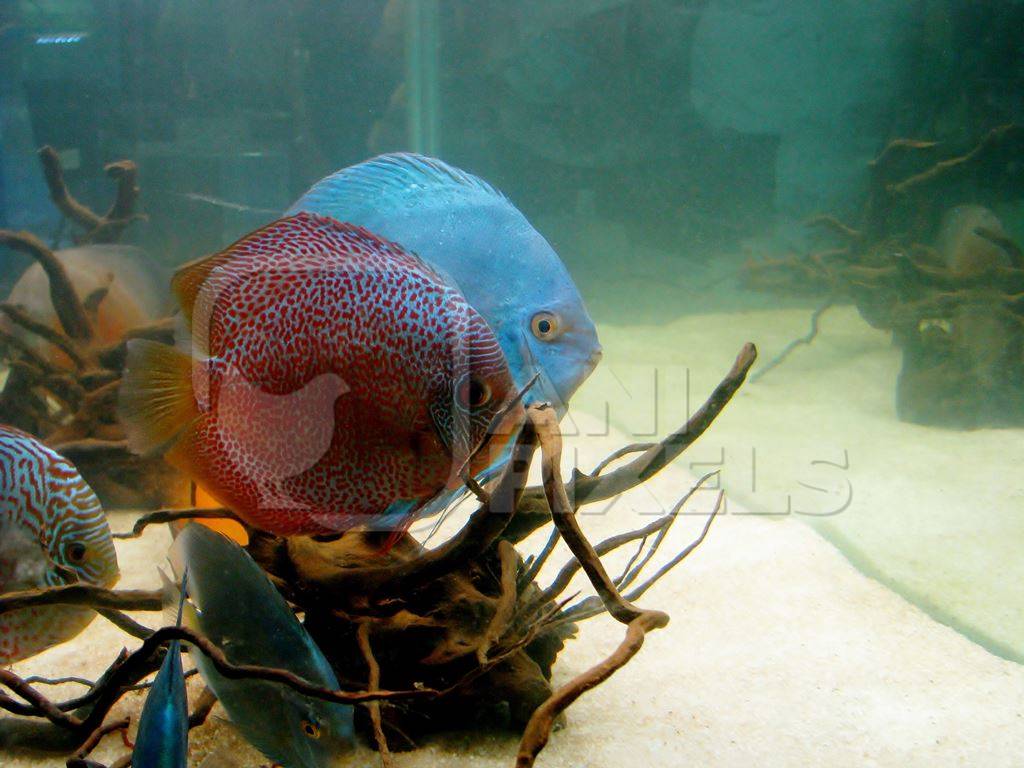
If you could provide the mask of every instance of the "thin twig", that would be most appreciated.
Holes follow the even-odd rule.
[[[819,227],[830,231],[849,241],[856,242],[862,238],[863,233],[838,220],[835,216],[829,215],[817,215],[808,220],[804,225],[808,227]]]
[[[724,491],[720,491],[713,509],[709,515],[699,536],[671,560],[659,569],[640,585],[628,593],[628,599],[633,600],[638,599],[663,576],[679,564],[697,548],[702,544],[722,507],[724,499]]]
[[[84,759],[92,752],[103,738],[111,733],[120,731],[124,733],[130,725],[130,719],[126,717],[100,726],[93,731],[76,753],[75,757],[79,759]]]
[[[131,531],[113,534],[114,539],[132,539],[139,538],[148,526],[173,522],[181,520],[204,519],[227,519],[235,521],[247,528],[249,527],[228,508],[182,508],[180,509],[167,509],[159,510],[145,514],[136,521]]]
[[[107,608],[99,608],[97,612],[120,629],[130,635],[139,639],[144,640],[152,634],[153,630],[119,611]]]
[[[952,172],[963,169],[988,149],[999,144],[1008,138],[1024,133],[1024,127],[1014,124],[1008,124],[993,129],[971,150],[963,155],[939,161],[929,168],[898,183],[891,185],[890,189],[893,194],[905,194]]]
[[[205,723],[218,700],[216,696],[208,686],[204,686],[199,696],[195,706],[189,717],[188,725],[190,730],[200,726]]]
[[[617,586],[623,591],[630,586],[644,569],[651,559],[655,556],[682,509],[697,491],[701,489],[709,479],[719,474],[720,470],[714,470],[701,477],[693,487],[678,501],[665,517],[665,524],[659,527],[652,545],[644,556]]]
[[[553,528],[546,543],[540,553],[534,558],[529,567],[520,579],[520,586],[521,588],[535,581],[541,571],[560,540],[560,536],[557,528]]]
[[[630,571],[638,560],[646,545],[649,537],[644,535],[640,540],[637,548],[624,567],[619,577],[613,580],[617,589],[622,590],[622,585]]]
[[[359,624],[357,631],[357,641],[361,652],[369,670],[367,689],[370,692],[376,691],[380,684],[380,667],[372,650],[369,633],[370,629],[370,621],[364,621]],[[386,737],[383,730],[379,701],[371,701],[365,705],[369,712],[380,759],[383,768],[392,768],[393,761]]]
[[[775,357],[764,364],[761,368],[750,375],[750,382],[754,383],[762,378],[770,371],[779,365],[798,347],[802,345],[808,345],[818,336],[821,318],[835,303],[835,296],[831,295],[811,314],[810,328],[805,335],[792,341]]]
[[[591,477],[599,475],[611,464],[623,457],[632,454],[649,450],[655,445],[654,443],[647,442],[643,443],[635,443],[629,444],[618,449],[599,462],[590,473]]]
[[[38,684],[45,685],[60,685],[73,683],[91,687],[96,683],[85,678],[73,676],[54,678],[50,678],[39,676],[29,676],[23,680],[28,684],[34,685]]]

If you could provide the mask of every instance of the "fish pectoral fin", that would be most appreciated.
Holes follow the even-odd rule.
[[[183,428],[196,419],[199,413],[192,386],[193,363],[190,356],[173,347],[143,339],[133,339],[128,342],[124,377],[120,389],[118,407],[118,413],[124,427],[129,448],[134,452],[143,455],[158,451],[176,438]]]
[[[454,447],[453,422],[450,399],[445,397],[438,397],[433,400],[427,409],[427,417],[413,426],[413,448],[417,456],[423,456],[436,455],[439,448],[450,458],[454,456]]]

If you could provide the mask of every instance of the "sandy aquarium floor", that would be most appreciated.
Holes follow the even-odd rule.
[[[887,392],[874,390],[895,373],[894,353],[839,312],[825,324],[823,339],[767,378],[742,392],[713,430],[682,461],[609,507],[588,510],[582,524],[594,539],[636,527],[671,506],[724,452],[723,478],[732,498],[702,547],[646,595],[642,603],[671,613],[671,625],[650,635],[640,654],[612,679],[579,700],[537,764],[550,767],[618,768],[623,765],[786,766],[1018,766],[1024,735],[1024,668],[989,652],[857,568],[799,515],[744,514],[771,509],[781,496],[792,491],[798,510],[845,500],[845,476],[855,491],[846,511],[824,520],[824,533],[857,543],[861,556],[897,587],[924,592],[959,620],[1012,644],[1019,617],[1020,566],[1009,557],[1013,506],[1021,501],[1008,471],[1021,451],[1016,433],[957,435],[914,430],[894,421]],[[606,366],[581,395],[565,457],[586,470],[614,448],[635,438],[609,422],[643,433],[645,363],[654,358],[681,366],[670,376],[689,376],[694,408],[727,368],[741,341],[751,337],[769,354],[803,326],[807,312],[690,318],[658,330],[605,328]],[[396,758],[399,767],[512,766],[517,741],[512,735],[456,733]],[[16,666],[21,673],[96,675],[130,639],[99,619],[80,639]],[[556,682],[565,681],[609,653],[621,639],[623,628],[605,617],[587,622],[556,665]],[[168,540],[165,531],[152,531],[139,541],[119,543],[125,586],[152,586]],[[219,718],[192,733],[193,766],[214,750],[229,750],[245,767],[263,764]],[[662,559],[686,545],[699,532],[716,493],[699,492],[663,547]],[[678,378],[659,384],[658,430],[667,431],[685,418],[685,388]],[[811,460],[833,461],[842,450],[849,451],[848,470],[804,476]],[[62,766],[58,758],[4,757],[4,767]],[[94,758],[109,762],[125,751],[118,737],[104,741]],[[375,754],[363,748],[344,765],[377,766]],[[757,482],[748,477],[751,447],[756,448]],[[114,515],[115,528],[128,527],[129,516]],[[823,490],[799,494],[801,480]],[[613,573],[630,553],[608,560]],[[137,712],[138,697],[123,710]]]
[[[896,419],[894,396],[900,357],[886,334],[871,329],[851,307],[839,307],[824,315],[819,336],[757,382],[748,383],[709,433],[685,455],[691,470],[700,473],[719,466],[730,498],[771,519],[795,519],[812,526],[862,569],[927,611],[1005,657],[1024,661],[1024,558],[1020,556],[1024,530],[1024,429],[991,429],[962,432],[906,424]],[[635,436],[671,429],[678,413],[697,407],[746,339],[759,344],[761,365],[809,328],[810,309],[787,309],[691,315],[660,326],[601,327],[606,360],[575,401],[576,408],[600,415]]]

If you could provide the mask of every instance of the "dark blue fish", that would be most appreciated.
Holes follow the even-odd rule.
[[[188,747],[188,705],[181,659],[180,641],[175,640],[168,644],[165,658],[150,689],[141,713],[132,760],[133,768],[186,768]],[[184,578],[179,600],[177,622],[180,627],[186,587]]]
[[[264,573],[238,544],[202,525],[188,524],[174,544],[172,562],[177,570],[187,566],[189,577],[189,595],[195,607],[185,604],[184,623],[196,629],[221,648],[230,662],[237,664],[250,664],[286,669],[323,688],[338,689],[338,681],[326,658]],[[266,756],[286,768],[324,768],[337,764],[340,758],[352,750],[354,735],[352,706],[306,697],[283,685],[250,679],[232,680],[221,676],[203,654],[192,654],[203,680],[212,689],[242,736]]]

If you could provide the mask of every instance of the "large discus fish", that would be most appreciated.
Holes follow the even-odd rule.
[[[556,252],[513,204],[486,181],[434,158],[404,152],[380,156],[341,170],[319,181],[289,208],[289,213],[308,211],[362,226],[407,248],[452,279],[494,330],[520,389],[539,373],[539,379],[525,396],[525,402],[550,401],[563,415],[574,392],[592,371],[602,356],[596,330],[577,288]]]
[[[406,503],[406,514],[385,524],[399,529],[409,524],[422,504],[462,484],[462,469],[476,473],[490,464],[489,452],[501,450],[522,413],[508,366],[493,332],[457,289],[412,253],[359,227],[311,214],[301,214],[272,223],[213,256],[180,270],[172,284],[192,331],[193,354],[146,341],[131,341],[121,393],[121,411],[130,446],[141,452],[167,447],[166,458],[254,526],[280,535],[325,534],[376,521],[393,502]]]
[[[119,572],[110,530],[99,501],[71,463],[33,437],[13,428],[0,425],[0,593],[82,582],[108,587],[117,581]],[[70,606],[45,606],[20,609],[0,616],[0,665],[7,665],[29,657],[77,635],[90,623],[95,614],[92,610]]]
[[[188,525],[175,542],[171,559],[178,574],[188,572],[188,591],[192,604],[186,604],[182,620],[219,646],[231,663],[258,665],[288,670],[312,683],[337,691],[339,683],[324,655],[258,565],[237,544],[210,529],[193,523]],[[254,679],[230,679],[220,675],[206,657],[197,652],[192,656],[205,682],[213,690],[239,732],[262,753],[286,768],[324,768],[337,764],[338,758],[352,751],[354,737],[353,706],[306,697],[282,685]]]

